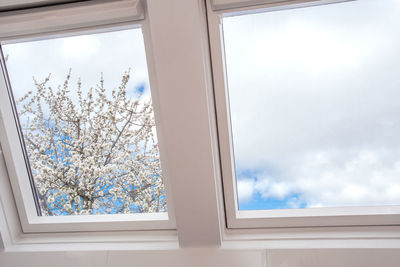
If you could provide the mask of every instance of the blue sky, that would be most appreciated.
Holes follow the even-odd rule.
[[[239,209],[242,210],[254,210],[277,209],[283,209],[300,208],[304,208],[306,207],[306,203],[302,202],[299,204],[299,195],[294,194],[281,199],[277,198],[264,198],[259,194],[254,195],[251,200],[247,202],[243,201],[239,202]],[[293,203],[296,203],[296,206],[293,206]]]

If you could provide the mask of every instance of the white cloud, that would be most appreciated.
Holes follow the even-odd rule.
[[[345,154],[343,150],[339,153],[331,153],[329,156],[331,160],[329,164],[323,164],[316,162],[313,163],[310,158],[305,158],[302,166],[298,166],[292,169],[293,180],[287,182],[292,184],[295,191],[300,192],[305,202],[311,206],[366,205],[389,204],[400,204],[400,194],[395,194],[391,193],[393,189],[400,186],[400,171],[398,167],[400,163],[400,151],[392,150],[376,152],[364,151]],[[346,161],[341,160],[340,157],[345,157]]]
[[[80,35],[82,36],[77,36],[59,39],[61,43],[59,46],[59,53],[64,57],[68,59],[72,58],[73,59],[81,60],[83,58],[89,57],[98,53],[99,48],[100,50],[101,44],[100,39],[95,36],[97,35]]]
[[[51,77],[50,84],[55,87],[63,83],[70,68],[72,69],[72,83],[75,84],[80,76],[84,90],[94,86],[99,83],[101,71],[104,74],[105,86],[110,89],[119,85],[124,72],[131,68],[131,77],[129,88],[134,88],[144,83],[148,90],[149,86],[147,64],[143,36],[140,29],[130,29],[121,31],[101,33],[92,35],[84,35],[64,38],[46,39],[35,41],[4,45],[3,48],[6,54],[9,54],[9,59],[7,63],[7,67],[10,75],[14,93],[18,97],[23,95],[25,91],[34,89],[34,85],[32,80],[32,76],[41,81],[51,73]],[[146,97],[149,97],[149,89]]]
[[[240,180],[253,179],[254,189],[247,189],[254,197],[257,193],[264,198],[286,199],[294,207],[304,202],[313,207],[324,206],[392,204],[400,204],[400,139],[400,79],[398,73],[400,62],[399,46],[400,8],[394,8],[393,0],[381,1],[366,0],[308,8],[234,17],[224,19],[224,34],[233,135],[235,150],[235,161]],[[245,172],[258,174],[246,176]]]
[[[274,181],[274,177],[272,176],[267,175],[264,173],[262,174],[257,176],[256,182],[255,182],[254,186],[254,190],[260,194],[263,198],[271,198],[282,199],[288,196],[291,192],[291,186],[289,183],[285,182],[278,181],[278,182]]]
[[[250,201],[249,197],[258,193],[262,198],[287,199],[290,206],[297,207],[302,203],[307,203],[307,207],[336,206],[380,205],[384,204],[391,205],[400,204],[400,151],[388,150],[387,151],[373,152],[369,151],[353,152],[346,151],[324,152],[324,161],[320,160],[320,153],[310,153],[316,156],[304,155],[300,158],[296,159],[297,163],[292,162],[281,172],[280,176],[269,176],[261,172],[249,181],[243,175],[237,184],[245,188],[245,192],[252,192],[245,194],[239,192],[239,199],[244,198],[246,203]]]
[[[246,179],[244,180],[238,180],[237,185],[238,197],[242,203],[245,203],[249,201],[253,198],[255,185],[255,181],[251,179]]]

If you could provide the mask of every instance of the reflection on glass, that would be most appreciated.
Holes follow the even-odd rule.
[[[351,2],[277,11],[223,18],[223,23],[229,94],[239,205],[240,210],[300,208],[349,206],[400,205],[400,199],[400,33],[400,1],[390,0],[379,1],[364,0]]]
[[[7,59],[7,67],[28,159],[41,214],[46,216],[92,214],[119,214],[157,212],[166,211],[166,205],[148,77],[143,37],[140,28],[121,31],[9,44],[3,46],[3,52]]]

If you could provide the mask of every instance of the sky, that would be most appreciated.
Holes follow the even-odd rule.
[[[400,36],[398,32],[400,25],[400,0],[361,0],[343,3],[223,18],[225,48],[239,204],[239,209],[266,209],[320,207],[330,206],[387,205],[400,204],[400,115],[400,52]],[[119,85],[124,72],[131,68],[132,77],[129,86],[132,96],[142,91],[146,97],[150,97],[149,82],[143,38],[140,28],[122,31],[10,44],[2,46],[8,58],[7,65],[14,93],[17,99],[27,91],[34,89],[33,77],[42,82],[51,72],[51,86],[57,86],[63,83],[70,67],[72,71],[72,84],[76,83],[80,77],[85,90],[98,84],[103,71],[106,87],[111,88]]]
[[[133,28],[122,30],[91,34],[84,34],[66,37],[56,38],[49,37],[38,40],[16,42],[2,45],[3,52],[7,59],[6,64],[15,100],[19,99],[29,91],[35,91],[34,79],[41,83],[50,75],[48,86],[56,88],[63,84],[70,69],[71,71],[70,88],[72,92],[71,97],[77,104],[78,98],[72,91],[77,88],[78,80],[81,79],[83,96],[87,93],[90,88],[94,88],[99,84],[102,73],[107,96],[111,97],[112,89],[120,86],[124,73],[130,70],[130,79],[127,85],[127,95],[135,99],[141,94],[144,101],[150,100],[151,95],[144,40],[141,28]],[[19,119],[23,122],[30,119],[26,116]],[[154,128],[155,137],[156,133]]]
[[[75,86],[80,77],[82,84],[82,88],[84,92],[98,84],[103,72],[105,85],[109,90],[120,85],[124,72],[131,70],[131,78],[128,87],[128,92],[135,94],[142,90],[146,98],[150,97],[149,82],[143,36],[140,28],[94,34],[90,34],[59,38],[50,38],[28,42],[23,42],[3,45],[4,54],[8,57],[7,66],[15,98],[19,98],[28,91],[34,89],[33,76],[39,82],[43,81],[51,73],[50,85],[56,87],[64,82],[69,70],[72,70],[71,84]]]
[[[336,4],[228,17],[223,19],[223,24],[228,83],[239,206],[241,210],[262,209],[307,208],[339,206],[400,205],[400,49],[400,0],[361,0]]]
[[[120,86],[124,73],[130,69],[130,79],[127,85],[127,96],[135,99],[141,94],[143,100],[149,100],[151,97],[144,41],[141,28],[133,28],[124,30],[57,38],[44,38],[39,40],[11,43],[2,45],[3,51],[7,59],[6,64],[15,100],[19,99],[29,91],[36,91],[34,79],[41,83],[51,74],[48,86],[55,88],[62,86],[71,68],[70,90],[73,100],[78,101],[78,96],[76,92],[78,80],[81,79],[83,96],[87,94],[90,88],[95,88],[100,82],[102,73],[104,78],[104,85],[106,89],[106,93],[110,98],[112,89]],[[27,114],[19,120],[23,122],[29,119]],[[43,105],[44,112],[49,112],[46,105]]]

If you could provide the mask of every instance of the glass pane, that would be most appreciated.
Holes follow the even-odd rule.
[[[224,18],[223,23],[229,94],[239,206],[242,210],[355,206],[400,205],[400,43],[400,0],[363,0],[335,4],[251,14]]]
[[[140,28],[111,32],[2,45],[21,129],[35,191],[42,215],[47,216],[91,214],[117,214],[158,212],[167,211],[150,90],[143,36]]]

